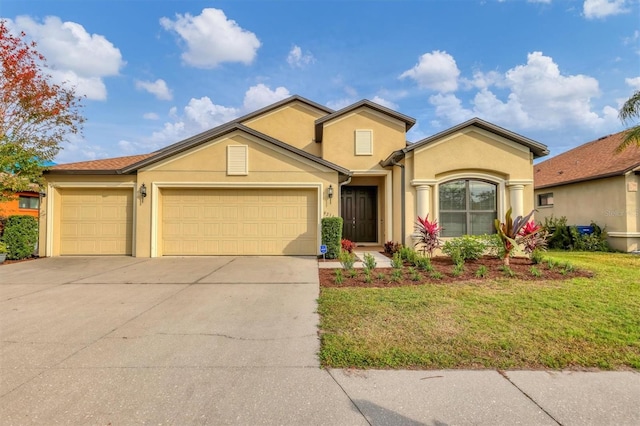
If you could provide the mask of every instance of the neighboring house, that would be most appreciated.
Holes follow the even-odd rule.
[[[640,148],[636,146],[629,147],[620,153],[615,152],[616,147],[620,145],[625,132],[620,132],[585,144],[535,165],[536,220],[542,221],[552,215],[556,218],[565,216],[569,225],[588,225],[593,222],[607,230],[609,244],[614,249],[624,251],[640,250]]]
[[[40,194],[37,192],[18,192],[10,201],[0,202],[0,216],[5,217],[16,215],[27,215],[37,217],[39,216],[40,200]]]
[[[167,255],[317,255],[321,241],[321,218],[340,215],[345,219],[343,236],[361,245],[380,245],[390,240],[412,245],[413,224],[418,215],[440,220],[447,236],[493,232],[493,218],[502,217],[510,206],[518,215],[533,209],[533,159],[548,154],[546,146],[476,118],[414,144],[406,143],[406,134],[416,120],[364,99],[337,112],[296,95],[233,121],[149,154],[53,166],[45,175],[48,195],[41,222],[40,256],[112,254],[152,257]]]

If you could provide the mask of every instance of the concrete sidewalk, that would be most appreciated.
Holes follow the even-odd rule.
[[[0,266],[0,425],[42,424],[97,425],[165,424],[296,425],[560,425],[640,425],[640,376],[639,372],[465,371],[397,371],[322,369],[318,366],[317,305],[318,289],[317,259],[310,257],[233,257],[137,259],[117,258],[53,258]]]

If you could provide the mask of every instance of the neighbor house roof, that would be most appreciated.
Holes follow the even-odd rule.
[[[362,107],[366,107],[392,117],[405,123],[405,131],[407,131],[415,124],[416,120],[413,118],[397,112],[374,102],[365,99],[339,110],[326,115],[320,118],[315,121],[315,142],[322,142],[323,132],[323,124]]]
[[[58,172],[89,171],[94,173],[105,172],[111,173],[154,155],[152,152],[148,154],[144,154],[112,158],[63,164],[59,164],[50,168],[49,171]]]
[[[125,174],[134,173],[139,169],[150,165],[232,132],[241,131],[319,164],[350,177],[351,171],[285,143],[234,121],[201,133],[158,151],[148,154],[91,161],[58,165],[50,169],[49,173],[86,174]]]
[[[434,135],[413,143],[402,151],[408,152],[436,141],[469,127],[474,126],[485,130],[525,146],[530,149],[536,158],[548,155],[549,151],[546,145],[540,143],[491,123],[476,117]]]
[[[534,176],[535,188],[542,188],[620,175],[624,174],[640,167],[640,146],[631,146],[619,153],[614,152],[622,141],[625,131],[599,138],[558,155],[534,166]]]

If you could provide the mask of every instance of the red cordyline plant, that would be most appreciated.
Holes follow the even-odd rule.
[[[428,213],[424,219],[418,216],[415,225],[415,231],[419,234],[418,240],[415,244],[416,247],[420,245],[424,254],[428,253],[432,258],[434,250],[440,247],[440,240],[438,236],[442,228],[437,225],[437,220],[431,221],[428,220]]]
[[[523,246],[523,251],[531,256],[534,250],[546,250],[548,232],[543,230],[542,226],[538,225],[532,220],[524,225],[518,233],[517,242]]]

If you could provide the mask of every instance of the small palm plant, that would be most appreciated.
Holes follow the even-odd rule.
[[[442,228],[437,225],[437,220],[431,221],[428,220],[428,213],[423,220],[419,215],[415,223],[415,230],[419,236],[417,241],[414,246],[420,246],[425,256],[428,252],[429,257],[432,257],[435,250],[440,247],[441,241],[440,243],[439,234]]]

